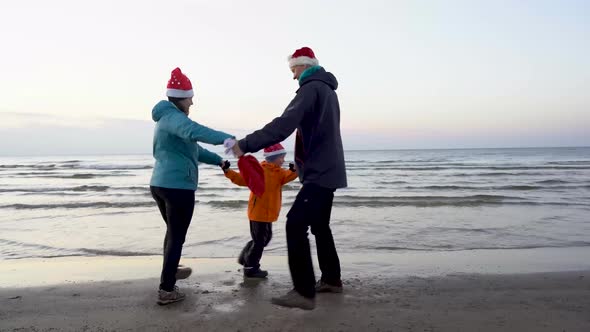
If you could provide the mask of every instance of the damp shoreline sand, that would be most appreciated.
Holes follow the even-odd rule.
[[[581,262],[587,250],[581,247],[574,254],[581,260],[567,265],[544,266],[538,262],[553,258],[541,250],[512,250],[512,259],[502,252],[483,253],[417,254],[383,255],[343,257],[344,294],[318,294],[315,311],[307,311],[277,307],[270,303],[270,298],[284,293],[292,287],[285,257],[273,256],[264,257],[263,262],[271,274],[269,279],[258,282],[244,279],[234,259],[187,259],[182,261],[196,270],[191,277],[177,283],[188,295],[184,302],[162,307],[155,303],[161,257],[71,257],[44,259],[3,260],[0,266],[0,331],[184,331],[188,330],[209,331],[473,331],[590,331],[590,266]],[[505,257],[506,264],[495,265],[494,257]],[[425,269],[426,263],[441,262],[438,268]],[[528,257],[521,265],[521,272],[517,271],[516,260]],[[491,263],[474,264],[478,257]]]

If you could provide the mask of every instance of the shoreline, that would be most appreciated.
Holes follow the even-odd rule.
[[[4,260],[0,261],[0,331],[184,331],[188,330],[219,331],[499,331],[589,331],[590,326],[590,248],[577,248],[504,250],[457,252],[376,254],[366,255],[342,255],[344,294],[317,294],[315,310],[309,311],[283,308],[270,304],[271,297],[285,294],[292,286],[286,256],[263,256],[262,265],[270,274],[268,279],[260,281],[244,279],[235,258],[183,258],[180,263],[193,267],[193,275],[177,285],[188,295],[185,301],[165,306],[156,305],[158,278],[162,261],[160,256],[115,256]],[[315,261],[316,279],[320,272]]]
[[[340,254],[343,281],[350,276],[370,277],[383,275],[393,277],[406,277],[410,276],[427,277],[444,276],[450,274],[512,274],[581,271],[590,270],[590,247],[572,247],[566,248],[496,249],[485,249],[454,251],[411,251],[398,251],[352,254]],[[162,260],[162,256],[68,256],[53,258],[25,258],[0,260],[0,288],[27,287],[97,281],[110,281],[154,278],[159,276]],[[233,258],[182,258],[180,263],[192,267],[194,272],[200,274],[223,273],[241,268]],[[262,267],[272,273],[289,274],[287,257],[264,254],[261,261]],[[313,255],[314,267],[317,275],[319,272],[317,256]],[[43,279],[38,278],[39,273],[43,274]]]

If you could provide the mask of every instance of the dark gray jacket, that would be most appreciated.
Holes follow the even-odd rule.
[[[292,134],[296,128],[297,132],[295,150],[295,159],[299,172],[300,181],[304,184],[315,184],[330,189],[345,188],[347,183],[344,156],[340,130],[340,109],[337,95],[335,91],[339,83],[333,75],[322,68],[302,80],[296,95],[281,116],[276,118],[261,129],[254,132],[238,142],[240,149],[244,152],[256,152],[264,148],[282,141]]]

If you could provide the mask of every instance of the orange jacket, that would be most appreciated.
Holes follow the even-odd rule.
[[[253,221],[264,222],[273,222],[277,220],[280,212],[282,201],[282,186],[298,177],[297,173],[284,169],[277,165],[263,161],[261,165],[264,171],[265,181],[265,189],[264,194],[260,197],[255,196],[251,191],[250,195],[248,209],[248,218]],[[224,175],[234,183],[240,186],[247,186],[241,174],[232,170],[228,170]]]

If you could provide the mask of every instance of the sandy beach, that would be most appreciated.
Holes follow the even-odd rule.
[[[270,303],[270,298],[290,289],[290,281],[285,257],[269,256],[264,261],[271,274],[270,278],[259,282],[244,280],[234,259],[188,259],[183,262],[195,268],[195,272],[189,279],[178,282],[188,297],[184,302],[162,307],[155,303],[160,257],[79,257],[27,260],[4,260],[0,266],[3,281],[0,290],[0,331],[303,331],[586,331],[590,330],[590,269],[550,272],[507,273],[494,273],[469,264],[468,254],[456,253],[445,258],[422,255],[441,262],[438,270],[420,269],[420,255],[409,256],[415,263],[395,275],[385,267],[393,268],[409,255],[391,256],[389,265],[379,256],[363,265],[361,257],[344,257],[343,261],[349,269],[344,276],[345,294],[318,294],[315,311],[279,308]],[[537,251],[514,252],[515,260],[520,255],[532,257],[521,267],[534,266],[538,269],[549,269],[534,262]],[[448,265],[452,260],[470,268],[462,269]],[[487,257],[490,261],[503,253],[494,253]],[[381,271],[366,267],[382,265]],[[507,263],[505,271],[511,271]]]

